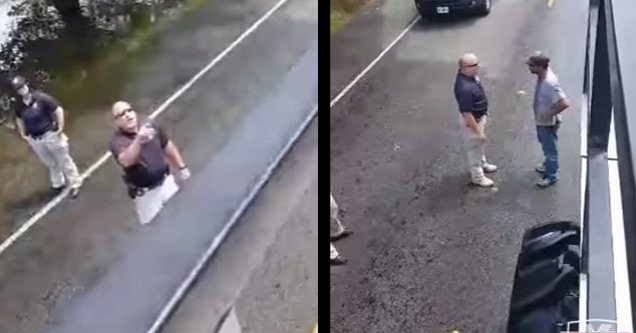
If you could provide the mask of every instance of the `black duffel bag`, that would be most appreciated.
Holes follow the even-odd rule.
[[[518,258],[510,304],[507,333],[556,333],[565,330],[567,322],[578,320],[579,281],[580,271],[580,228],[577,224],[570,222],[551,222],[532,227],[524,233],[522,248]]]

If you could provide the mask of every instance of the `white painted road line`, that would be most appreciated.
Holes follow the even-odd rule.
[[[609,174],[609,178],[611,226],[614,272],[616,312],[618,325],[617,332],[633,332],[632,313],[629,290],[630,287],[627,256],[622,200],[622,193],[620,187],[620,179],[618,165],[618,161],[608,161]]]
[[[222,229],[213,240],[209,247],[197,261],[192,270],[177,289],[174,294],[161,311],[154,323],[146,333],[158,333],[166,323],[170,316],[195,282],[197,278],[202,272],[206,265],[226,238],[233,227],[243,215],[266,183],[267,183],[281,162],[311,123],[313,119],[317,116],[318,106],[316,105],[300,126],[288,141],[251,190],[247,197],[242,200],[239,206]]]
[[[382,57],[392,49],[420,19],[419,15],[410,22],[410,23],[381,53],[360,73],[331,101],[330,105],[330,109],[344,97],[354,85],[376,65]]]
[[[240,333],[243,331],[242,330],[238,317],[234,308],[232,308],[230,312],[222,324],[217,333]]]
[[[152,120],[165,111],[169,106],[189,89],[204,75],[208,72],[246,38],[252,33],[276,11],[285,4],[289,0],[281,0],[247,29],[233,42],[214,58],[182,87],[174,93],[151,114],[149,118]],[[66,189],[56,197],[50,201],[4,241],[0,245],[0,255],[5,251],[18,239],[47,214],[64,200],[69,194],[70,190]],[[81,174],[82,181],[91,176],[94,172],[105,164],[112,155],[108,151]]]

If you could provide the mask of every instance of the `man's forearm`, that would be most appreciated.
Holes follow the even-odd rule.
[[[60,107],[58,107],[55,111],[55,115],[57,122],[57,132],[62,132],[64,128],[65,123],[64,122],[64,112],[62,108]]]
[[[165,148],[166,160],[167,158],[169,164],[174,168],[172,169],[178,170],[183,168],[186,166],[175,144],[171,141],[169,141],[166,146]]]
[[[136,163],[139,157],[141,150],[141,144],[137,136],[132,142],[123,152],[119,154],[118,159],[119,163],[123,166],[126,167],[130,166]]]
[[[562,99],[560,100],[552,106],[551,111],[553,115],[558,115],[569,107],[569,103],[566,99]]]
[[[19,133],[21,137],[26,139],[26,134],[24,130],[24,126],[22,120],[19,118],[17,118],[16,121],[16,125]]]
[[[464,120],[465,125],[472,130],[473,133],[479,136],[483,134],[477,123],[477,122],[472,113],[466,112],[462,112],[462,116]]]

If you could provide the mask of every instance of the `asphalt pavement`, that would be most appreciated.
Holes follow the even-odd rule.
[[[137,223],[132,203],[126,194],[117,165],[111,160],[88,179],[79,198],[64,201],[0,255],[0,332],[145,332],[174,291],[276,155],[316,104],[317,69],[316,0],[291,0],[277,11],[156,119],[180,148],[193,174],[193,178],[172,200],[154,224],[142,227]],[[125,98],[132,101],[142,113],[148,114],[274,5],[277,1],[221,1],[206,2],[197,12],[166,28],[158,38],[154,56],[148,59],[126,86],[126,93],[113,99]],[[71,148],[82,170],[106,150],[106,138],[112,129],[103,113],[96,117],[78,119],[72,128],[82,125],[95,129],[92,135],[71,132]]]
[[[318,293],[318,243],[318,124],[316,119],[295,146],[228,238],[170,320],[163,333],[212,333],[224,313],[230,306],[234,308],[242,333],[257,332],[271,332],[286,333],[309,332],[317,317]]]
[[[331,268],[331,332],[445,332],[455,329],[465,332],[505,332],[514,269],[523,231],[536,224],[553,220],[580,220],[580,114],[587,16],[587,2],[574,0],[535,1],[515,0],[497,0],[489,16],[420,21],[331,109],[330,132],[331,189],[343,211],[342,222],[356,232],[353,237],[337,243],[338,251],[350,260],[346,266]],[[458,131],[459,116],[452,91],[458,56],[466,52],[475,52],[480,58],[481,76],[490,100],[487,157],[501,168],[493,177],[497,186],[491,190],[471,187]],[[379,1],[368,5],[365,12],[331,39],[331,68],[343,68],[344,74],[331,76],[332,98],[417,16],[412,1],[397,2]],[[523,63],[534,50],[542,50],[552,56],[552,64],[571,103],[560,132],[561,181],[555,186],[544,191],[533,187],[537,177],[534,167],[541,159],[531,107],[534,78]],[[368,39],[351,46],[347,43],[352,37]]]

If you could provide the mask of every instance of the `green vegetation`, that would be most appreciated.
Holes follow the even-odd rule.
[[[330,0],[330,31],[332,34],[336,32],[345,25],[355,12],[370,0]]]
[[[333,33],[339,30],[344,23],[344,19],[346,15],[342,10],[333,10],[332,8],[330,15],[330,29],[331,33]]]
[[[75,112],[89,111],[95,107],[110,103],[114,97],[120,95],[121,90],[136,68],[140,67],[156,45],[157,38],[160,31],[167,23],[178,21],[186,15],[191,14],[210,0],[186,0],[181,5],[166,13],[156,20],[152,20],[150,11],[137,13],[127,32],[115,42],[107,42],[96,57],[88,63],[75,63],[54,74],[52,80],[47,83],[48,90],[61,101],[67,109],[71,109]]]

